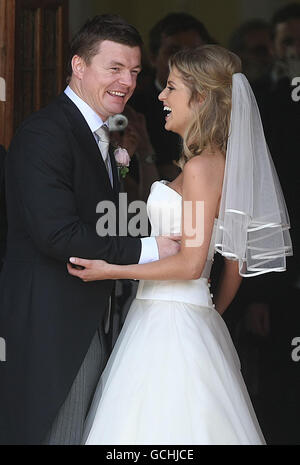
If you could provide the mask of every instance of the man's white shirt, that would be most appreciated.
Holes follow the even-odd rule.
[[[95,131],[104,124],[104,123],[108,125],[108,122],[103,122],[99,115],[84,101],[72,90],[68,85],[64,92],[72,101],[77,107],[82,114],[90,129],[94,136],[96,141]],[[139,264],[148,263],[159,259],[158,246],[155,237],[141,238],[141,253],[139,261]],[[109,157],[108,157],[110,169],[111,171],[111,167]]]

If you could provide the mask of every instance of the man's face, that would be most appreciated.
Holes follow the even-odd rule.
[[[157,56],[153,57],[152,60],[153,64],[156,69],[156,76],[158,80],[162,87],[165,87],[168,78],[169,72],[168,61],[171,56],[181,49],[188,48],[194,48],[198,46],[204,45],[205,43],[200,36],[197,31],[193,30],[186,31],[180,32],[170,36],[163,35],[162,37],[161,46],[158,52]]]
[[[277,24],[275,32],[274,44],[274,48],[276,56],[281,59],[294,58],[300,58],[300,18],[294,18],[282,23]]]
[[[73,73],[70,85],[73,89],[75,83],[75,89],[79,96],[100,116],[103,121],[106,121],[108,117],[118,113],[122,113],[125,105],[131,96],[136,86],[137,76],[141,69],[141,51],[138,46],[132,47],[107,40],[100,43],[98,53],[92,58],[90,63],[86,64],[82,58],[77,56],[73,57],[72,63],[73,67]]]
[[[246,47],[245,47],[247,54],[253,58],[261,63],[266,65],[270,63],[272,55],[272,43],[270,34],[267,29],[258,29],[250,32],[246,35],[245,39],[245,43]]]
[[[254,81],[266,74],[269,70],[273,61],[272,50],[272,43],[270,34],[267,29],[256,29],[248,32],[244,39],[245,43],[245,47],[240,56],[241,56],[243,64],[243,71],[244,73],[250,81]]]

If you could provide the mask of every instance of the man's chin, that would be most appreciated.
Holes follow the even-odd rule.
[[[111,105],[109,110],[110,114],[110,116],[112,116],[123,112],[127,101],[125,103],[123,102],[117,103],[113,105]]]

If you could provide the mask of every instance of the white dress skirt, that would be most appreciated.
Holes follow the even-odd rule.
[[[265,443],[241,373],[239,359],[224,321],[214,308],[208,282],[211,263],[214,252],[214,238],[213,234],[205,269],[200,279],[191,281],[140,281],[136,297],[131,306],[120,334],[98,385],[86,423],[83,443],[89,445],[103,444],[108,445],[254,445]],[[181,214],[181,196],[162,182],[155,182],[152,187],[147,206],[153,235],[176,233],[180,232]],[[165,211],[172,209],[171,223],[167,224]],[[164,220],[162,225],[159,218]]]

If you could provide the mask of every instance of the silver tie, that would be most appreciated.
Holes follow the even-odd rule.
[[[98,143],[101,153],[103,160],[105,164],[108,156],[109,140],[109,130],[105,123],[94,133],[98,135]]]
[[[104,124],[94,132],[97,135],[98,139],[98,145],[101,152],[102,157],[108,172],[111,182],[112,182],[109,164],[109,158],[108,154],[109,148],[110,139],[109,135],[109,131],[108,126]]]

